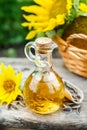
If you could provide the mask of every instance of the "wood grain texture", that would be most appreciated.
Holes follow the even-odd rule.
[[[41,115],[33,113],[32,111],[26,108],[21,107],[17,110],[13,109],[9,110],[5,107],[7,106],[0,106],[0,125],[8,127],[23,128],[25,128],[37,130],[86,130],[87,128],[87,108],[86,110],[87,104],[87,79],[74,74],[70,72],[66,69],[62,60],[60,59],[53,59],[53,66],[55,70],[60,74],[63,79],[67,80],[72,83],[76,85],[78,87],[83,90],[85,96],[84,100],[81,105],[81,109],[80,113],[76,111],[63,111],[61,110],[54,113],[50,115]],[[27,77],[34,69],[34,65],[28,61],[28,60],[24,58],[20,59],[2,58],[0,58],[0,62],[4,62],[7,66],[7,64],[11,64],[17,72],[22,71],[23,71],[23,82],[24,82]],[[23,87],[23,83],[22,84]]]

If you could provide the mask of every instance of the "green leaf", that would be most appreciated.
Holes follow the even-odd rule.
[[[45,37],[46,36],[44,32],[40,32],[42,33],[37,34],[36,38],[41,37]]]
[[[57,35],[61,37],[62,37],[62,36],[64,32],[64,28],[61,28],[57,30]]]
[[[71,13],[68,15],[66,17],[67,24],[69,24],[74,20],[77,15],[76,9],[74,7],[71,9]]]
[[[51,38],[56,35],[56,31],[54,30],[50,30],[52,31],[48,31],[45,33],[47,36],[47,37]]]
[[[80,2],[80,0],[73,0],[73,5],[76,10],[77,10]]]
[[[80,3],[86,3],[87,5],[87,0],[80,0]]]
[[[80,17],[78,16],[83,16],[87,17],[87,13],[81,12],[83,11],[78,11],[77,16]]]

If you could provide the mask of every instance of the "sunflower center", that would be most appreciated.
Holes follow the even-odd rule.
[[[51,19],[52,18],[57,18],[55,17],[59,14],[63,14],[67,13],[67,7],[66,9],[67,4],[67,0],[56,0],[56,3],[55,1],[51,9],[50,14]]]
[[[16,83],[12,80],[8,80],[4,81],[4,88],[7,92],[11,92],[15,89]]]

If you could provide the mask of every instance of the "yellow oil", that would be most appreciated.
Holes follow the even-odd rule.
[[[41,114],[47,114],[52,113],[58,110],[61,106],[64,96],[64,85],[61,78],[55,73],[57,72],[52,71],[51,72],[47,74],[46,72],[46,74],[34,73],[30,75],[27,79],[25,83],[23,92],[24,96],[25,104],[35,112]]]

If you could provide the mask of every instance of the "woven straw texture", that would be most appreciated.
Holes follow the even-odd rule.
[[[58,48],[60,53],[61,54],[63,59],[65,63],[65,65],[70,71],[75,73],[79,75],[87,78],[87,35],[81,34],[73,34],[69,36],[66,41],[65,41],[59,37],[57,36],[54,37],[53,40],[54,41],[58,44]]]

